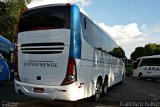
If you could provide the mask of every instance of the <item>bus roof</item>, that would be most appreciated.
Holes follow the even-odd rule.
[[[47,7],[54,6],[66,6],[64,5],[69,6],[73,5],[70,3],[55,3],[53,4],[48,4],[40,5],[28,8],[27,7],[27,11],[30,10],[34,10],[35,9]]]
[[[138,58],[137,59],[137,60],[140,59],[153,58],[160,58],[160,55],[153,55],[151,56],[145,56]]]

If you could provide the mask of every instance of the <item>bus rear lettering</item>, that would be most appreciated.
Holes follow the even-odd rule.
[[[24,62],[24,66],[37,67],[57,67],[57,63],[51,62]]]

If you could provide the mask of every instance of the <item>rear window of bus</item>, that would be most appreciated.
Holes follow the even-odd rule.
[[[23,13],[20,18],[18,32],[29,31],[36,30],[53,29],[65,28],[68,29],[70,28],[70,7],[66,6],[51,6],[53,7],[49,6],[51,7],[45,7],[29,10]]]

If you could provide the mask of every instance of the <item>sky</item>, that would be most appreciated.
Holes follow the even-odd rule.
[[[160,44],[160,0],[33,0],[28,6],[29,8],[34,7],[40,5],[55,3],[66,3],[66,2],[70,3],[74,3],[81,7],[89,16],[95,22],[103,29],[111,35],[114,39],[124,50],[127,57],[128,58],[130,58],[130,54],[134,51],[136,47],[145,46],[145,44],[151,43],[155,43]]]

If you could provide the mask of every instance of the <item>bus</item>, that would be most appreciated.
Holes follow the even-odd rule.
[[[15,89],[17,93],[23,94],[32,97],[46,99],[56,99],[61,100],[74,101],[85,98],[90,97],[94,99],[94,101],[98,101],[101,95],[107,95],[107,88],[119,82],[124,80],[125,71],[125,67],[123,62],[121,59],[111,55],[116,53],[111,51],[118,49],[119,47],[113,39],[106,33],[101,29],[89,18],[83,13],[77,5],[73,4],[65,3],[67,4],[53,4],[35,7],[27,10],[20,16],[20,18],[17,30],[16,60],[15,79]]]
[[[0,35],[0,81],[13,80],[14,76],[14,66],[13,62],[10,61],[10,57],[13,52],[14,54],[14,48],[15,48],[14,44],[13,44],[7,39]]]
[[[149,79],[156,80],[160,80],[160,55],[155,55],[151,56],[146,56],[138,58],[137,60],[133,62],[132,66],[133,76],[135,76],[139,78],[140,79]]]

